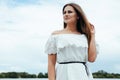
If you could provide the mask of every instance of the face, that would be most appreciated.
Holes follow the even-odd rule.
[[[63,18],[65,23],[67,24],[72,23],[76,23],[77,22],[77,18],[78,18],[77,14],[72,6],[66,6],[64,9],[63,14]]]

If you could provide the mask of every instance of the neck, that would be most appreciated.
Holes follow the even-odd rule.
[[[71,31],[72,32],[76,32],[77,31],[76,26],[76,24],[67,24],[66,28],[64,29]]]

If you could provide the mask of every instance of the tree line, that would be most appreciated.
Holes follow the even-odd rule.
[[[99,70],[101,71],[95,72],[93,73],[93,77],[96,78],[120,78],[120,74],[116,73],[109,73],[103,70]]]
[[[26,72],[5,72],[7,73],[3,72],[1,73],[0,74],[0,78],[48,78],[48,73],[41,73],[41,71],[38,75],[34,74],[30,74]],[[116,73],[107,73],[106,71],[100,70],[101,71],[94,72],[93,75],[94,78],[120,78],[120,74]]]
[[[30,74],[26,72],[5,72],[7,73],[4,72],[2,73],[0,73],[0,78],[48,78],[48,74],[46,73],[39,73],[38,75],[34,74]]]

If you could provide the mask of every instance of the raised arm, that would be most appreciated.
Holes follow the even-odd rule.
[[[90,62],[94,62],[97,56],[97,53],[95,39],[95,30],[93,25],[91,23],[91,30],[90,28],[91,32],[91,39],[88,50],[88,61]]]

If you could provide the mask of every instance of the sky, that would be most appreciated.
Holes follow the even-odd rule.
[[[43,72],[43,73],[47,72],[47,56],[44,52],[45,43],[52,32],[56,30],[63,29],[63,23],[62,8],[65,4],[70,2],[74,2],[80,5],[84,11],[89,21],[95,26],[96,34],[96,40],[99,45],[99,53],[95,62],[89,64],[90,68],[92,72],[96,72],[99,70],[103,70],[107,72],[114,73],[120,73],[120,46],[119,48],[120,40],[120,23],[119,25],[120,17],[120,0],[0,0],[0,72],[7,72],[11,71],[22,72],[26,71],[25,72],[38,74],[39,72]]]

